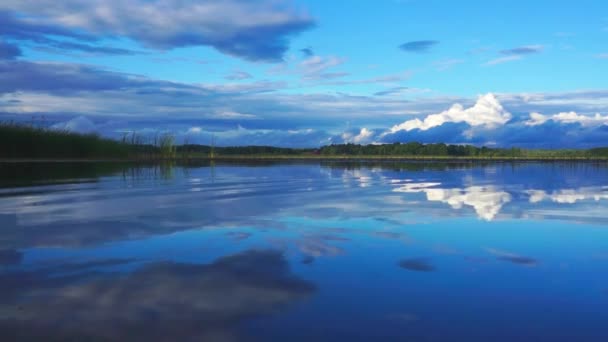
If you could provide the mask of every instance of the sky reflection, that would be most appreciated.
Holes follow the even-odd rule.
[[[541,336],[547,340],[604,341],[608,283],[608,229],[608,189],[604,164],[380,164],[289,164],[180,166],[111,168],[58,183],[39,177],[33,184],[4,178],[0,198],[0,336],[12,340],[27,340],[48,336],[77,339],[147,339],[280,340],[337,340],[352,339],[509,341]]]

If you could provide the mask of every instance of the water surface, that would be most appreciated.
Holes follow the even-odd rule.
[[[65,164],[0,164],[0,337],[4,340],[109,340],[216,341],[265,340],[534,341],[608,341],[608,169],[604,163],[501,163],[479,164],[368,163],[356,164],[322,162],[181,165]]]

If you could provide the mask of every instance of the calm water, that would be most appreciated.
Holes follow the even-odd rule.
[[[0,340],[127,340],[198,341],[269,340],[530,341],[608,341],[608,166],[595,164],[364,164],[315,163],[309,164],[239,164],[187,166],[71,165],[0,165]]]

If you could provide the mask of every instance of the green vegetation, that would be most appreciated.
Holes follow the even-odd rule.
[[[100,137],[92,134],[86,135],[16,124],[0,124],[0,159],[100,159],[143,160],[182,159],[190,160],[199,159],[314,159],[427,159],[488,160],[505,159],[558,160],[608,159],[608,148],[594,148],[586,150],[571,149],[549,150],[513,148],[499,148],[477,147],[470,145],[423,144],[415,142],[372,145],[343,144],[324,146],[318,149],[303,149],[257,146],[220,147],[190,144],[176,145],[174,136],[167,134],[153,137],[153,141],[148,142],[141,136],[135,133],[126,133],[120,141]]]
[[[363,156],[410,157],[422,159],[426,157],[472,159],[581,159],[604,158],[608,158],[608,148],[597,148],[585,150],[575,149],[558,149],[554,150],[511,148],[498,148],[478,147],[470,145],[447,145],[442,143],[430,144],[423,144],[415,142],[399,143],[376,145],[366,145],[346,144],[325,146],[320,149],[320,154],[324,156]]]
[[[91,158],[125,158],[129,156],[130,149],[128,145],[114,140],[106,139],[100,137],[96,135],[83,135],[54,130],[23,125],[19,124],[4,123],[0,125],[0,158],[80,158],[84,159]]]

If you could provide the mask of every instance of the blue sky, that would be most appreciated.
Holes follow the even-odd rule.
[[[536,147],[586,147],[604,145],[608,134],[608,5],[603,1],[497,1],[490,4],[480,1],[449,2],[434,0],[333,1],[227,0],[203,1],[168,0],[90,1],[4,0],[0,6],[0,120],[37,121],[54,127],[118,137],[129,131],[147,136],[166,131],[191,142],[208,143],[212,134],[220,145],[246,145],[315,146],[341,142],[370,143],[404,141],[467,143],[480,145]]]

